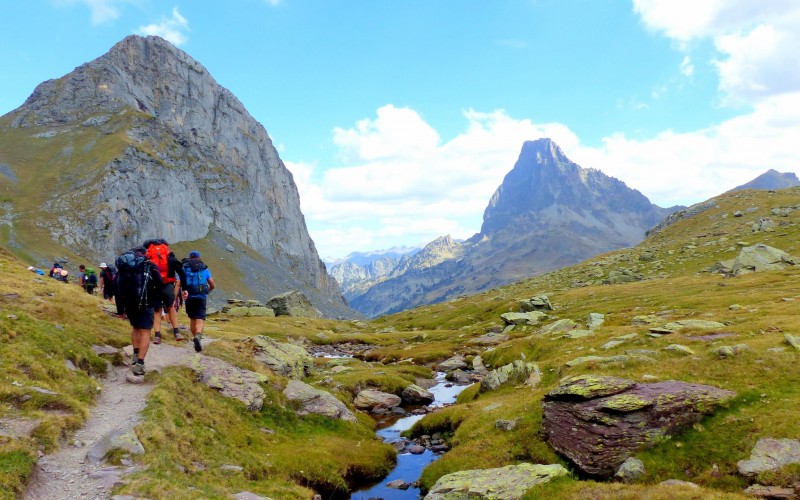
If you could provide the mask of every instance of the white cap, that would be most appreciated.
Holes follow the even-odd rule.
[[[107,264],[103,262],[104,263],[101,263],[99,267],[102,268],[108,267]]]

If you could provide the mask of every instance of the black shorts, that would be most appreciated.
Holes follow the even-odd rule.
[[[200,297],[191,297],[187,298],[185,302],[186,312],[190,319],[197,319],[206,320],[206,296]]]
[[[164,308],[174,307],[175,297],[174,289],[176,284],[172,282],[163,285],[162,289],[155,295],[154,300],[154,306],[156,310]]]
[[[145,329],[149,330],[153,328],[154,320],[154,308],[149,308],[141,309],[130,307],[126,307],[125,310],[129,321],[132,327],[138,329]]]

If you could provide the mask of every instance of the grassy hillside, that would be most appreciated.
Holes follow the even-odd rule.
[[[393,462],[393,451],[373,438],[371,419],[361,414],[358,424],[344,424],[320,418],[297,418],[279,393],[285,381],[249,359],[240,341],[257,333],[303,345],[347,343],[364,345],[360,358],[320,362],[309,380],[349,403],[360,388],[371,387],[398,393],[405,384],[431,375],[431,367],[458,352],[468,357],[479,355],[493,368],[520,358],[538,363],[543,379],[536,388],[508,386],[481,395],[475,386],[464,391],[455,405],[428,415],[411,430],[414,435],[440,432],[453,448],[423,471],[422,486],[429,489],[441,475],[458,470],[495,467],[519,462],[566,463],[542,440],[540,399],[566,376],[590,373],[623,377],[640,382],[674,380],[713,385],[737,393],[732,402],[692,428],[636,456],[644,462],[647,474],[632,485],[581,480],[577,474],[529,492],[530,498],[739,498],[748,481],[736,473],[736,462],[747,458],[758,437],[800,438],[797,416],[800,405],[800,352],[785,343],[784,334],[800,335],[796,306],[800,301],[800,266],[727,278],[707,271],[716,261],[734,258],[742,247],[762,242],[800,257],[800,211],[774,215],[773,209],[800,206],[800,188],[776,192],[748,191],[721,196],[716,207],[668,227],[634,248],[609,253],[571,267],[477,295],[383,317],[367,323],[291,318],[213,318],[206,327],[207,335],[218,339],[205,352],[269,376],[265,408],[255,414],[195,383],[188,369],[176,369],[148,378],[155,385],[142,423],[137,430],[148,452],[139,461],[150,466],[117,491],[151,497],[191,495],[217,499],[244,489],[276,498],[310,498],[313,490],[339,495],[363,478],[382,474]],[[31,439],[0,438],[0,486],[18,490],[34,462],[37,448],[51,449],[82,422],[96,391],[94,376],[106,366],[86,345],[93,343],[125,344],[127,328],[101,312],[99,300],[68,292],[68,286],[37,279],[7,253],[0,253],[0,381],[0,418],[42,418]],[[590,336],[577,339],[541,332],[539,326],[514,327],[507,341],[487,349],[469,341],[504,326],[500,314],[519,309],[519,301],[544,292],[556,308],[541,325],[568,318],[584,325],[589,313],[604,313],[606,322]],[[710,330],[684,329],[659,337],[648,336],[648,327],[634,324],[636,316],[655,316],[662,322],[690,319],[714,320],[726,326]],[[612,356],[645,349],[652,361],[592,362],[570,366],[566,363],[582,356]],[[758,477],[760,484],[789,485],[800,480],[800,467]],[[25,390],[11,381],[52,389],[65,396],[57,398],[30,392],[32,398],[22,402]],[[714,352],[718,347],[745,343],[747,350],[723,359]],[[235,459],[245,470],[236,474],[222,474],[216,466]],[[693,481],[704,489],[659,486],[666,479]],[[513,431],[496,430],[496,419],[521,419]],[[763,217],[775,221],[773,230],[753,232],[753,224]],[[605,284],[619,275],[637,276],[632,283]],[[664,350],[671,344],[682,344],[693,353]],[[80,368],[76,373],[62,368],[67,358]],[[348,371],[331,370],[333,364],[350,366]]]

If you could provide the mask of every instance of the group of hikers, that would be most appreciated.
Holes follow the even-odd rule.
[[[190,319],[190,330],[195,351],[202,352],[201,340],[206,316],[206,301],[208,293],[216,287],[208,266],[201,260],[199,251],[192,251],[187,258],[179,260],[164,239],[152,239],[123,253],[115,261],[115,268],[101,262],[99,279],[95,272],[88,272],[84,265],[79,266],[79,283],[89,294],[93,294],[95,287],[100,284],[104,298],[116,304],[118,317],[127,317],[132,329],[133,362],[131,368],[134,375],[145,375],[144,361],[151,341],[151,330],[156,331],[152,342],[159,345],[162,340],[161,329],[162,313],[172,327],[175,340],[180,342],[185,340],[179,329],[177,313],[180,302],[184,303],[186,312]],[[50,272],[51,277],[67,282],[69,273],[56,262]],[[44,275],[43,271],[30,267],[31,271]]]

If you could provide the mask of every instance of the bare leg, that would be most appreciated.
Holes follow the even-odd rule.
[[[167,313],[169,321],[173,328],[173,329],[177,329],[178,327],[178,321],[177,312],[174,306],[171,306],[167,308]]]
[[[154,315],[154,331],[156,332],[160,332],[161,323],[162,309],[160,308],[155,310]]]
[[[133,344],[139,348],[138,358],[143,361],[149,348],[150,340],[150,329],[135,329],[138,345]]]

